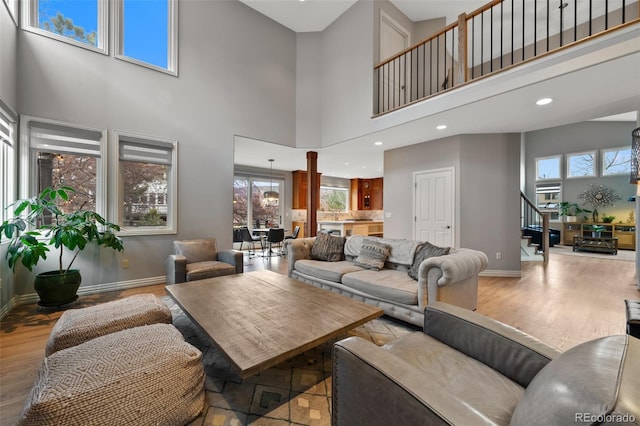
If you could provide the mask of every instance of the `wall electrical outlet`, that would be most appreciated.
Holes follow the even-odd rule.
[[[496,260],[501,260],[502,257],[501,252],[496,252]]]
[[[122,259],[121,261],[121,265],[123,269],[127,269],[129,266],[129,260],[127,259]]]

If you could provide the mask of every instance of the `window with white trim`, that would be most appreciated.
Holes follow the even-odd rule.
[[[115,4],[115,17],[116,27],[115,32],[116,48],[115,57],[124,60],[170,74],[177,75],[178,59],[177,51],[178,47],[178,0],[118,0]]]
[[[319,210],[327,212],[337,213],[340,212],[347,212],[349,205],[349,188],[334,187],[326,186],[320,186],[320,203]]]
[[[176,203],[177,173],[176,167],[177,151],[177,142],[115,132],[118,148],[119,168],[118,221],[124,233],[133,234],[164,234],[176,232],[176,223],[177,207]]]
[[[106,130],[84,127],[72,124],[26,116],[21,117],[21,136],[23,152],[28,153],[23,164],[23,170],[29,170],[27,186],[29,194],[21,194],[26,197],[38,193],[50,186],[66,185],[71,187],[76,191],[67,202],[60,200],[59,207],[66,212],[78,209],[94,210],[103,215],[105,214],[106,182],[104,175],[103,160],[106,154]]]
[[[592,177],[596,176],[596,152],[594,151],[566,154],[566,159],[567,165],[566,174],[567,178],[586,177]]]
[[[0,222],[8,219],[12,212],[4,208],[16,200],[17,181],[16,171],[17,159],[17,153],[15,135],[15,122],[14,115],[10,113],[8,109],[4,108],[0,101],[0,169],[2,169],[2,184],[0,187],[0,202],[2,209],[0,212]]]
[[[22,27],[29,31],[81,47],[107,54],[108,50],[107,36],[108,32],[108,0],[88,0],[76,1],[54,0],[23,0],[22,18]]]
[[[631,147],[622,147],[602,150],[602,176],[623,175],[631,173]]]
[[[556,155],[558,156],[540,157],[535,159],[536,163],[536,180],[541,181],[539,180],[561,179],[561,155]]]

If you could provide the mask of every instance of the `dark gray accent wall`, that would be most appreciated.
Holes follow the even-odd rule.
[[[625,222],[629,214],[634,208],[634,204],[626,201],[630,196],[635,194],[635,185],[629,184],[629,175],[609,176],[600,176],[584,178],[566,178],[566,158],[565,154],[596,150],[599,174],[601,158],[601,150],[605,148],[614,148],[624,146],[631,146],[631,133],[637,123],[628,122],[588,121],[525,133],[526,163],[525,167],[526,193],[531,200],[535,199],[536,172],[535,158],[556,155],[562,155],[562,170],[563,178],[558,181],[562,183],[562,196],[564,201],[575,202],[581,205],[583,201],[577,196],[592,185],[605,185],[616,190],[621,199],[615,206],[600,210],[600,214],[605,213],[616,216],[615,222],[621,221]]]
[[[519,190],[520,134],[490,134],[486,135],[462,135],[386,151],[384,159],[384,173],[385,237],[414,239],[414,223],[413,176],[415,172],[451,167],[455,168],[456,204],[454,234],[454,246],[472,248],[485,252],[489,258],[488,270],[515,274],[520,272]],[[501,252],[501,260],[496,259],[496,252]]]

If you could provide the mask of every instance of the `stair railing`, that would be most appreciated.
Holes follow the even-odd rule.
[[[638,0],[567,0],[559,1],[541,0],[494,0],[468,14],[459,15],[458,20],[433,35],[374,66],[374,115],[380,115],[403,107],[475,80],[582,42],[640,21],[640,8]]]
[[[543,257],[544,264],[548,264],[549,254],[549,226],[550,214],[541,212],[525,194],[521,192],[520,194],[521,202],[521,229],[523,230],[529,227],[536,227],[537,229],[541,229],[542,235],[541,237],[542,245],[539,249]]]

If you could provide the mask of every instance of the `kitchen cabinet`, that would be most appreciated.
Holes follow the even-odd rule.
[[[308,192],[307,179],[307,172],[302,170],[292,171],[292,185],[293,189],[292,200],[292,209],[307,209],[307,196]],[[319,172],[317,175],[317,202],[319,206],[320,179],[321,175]]]
[[[305,232],[306,222],[300,221],[293,221],[292,224],[292,231],[296,226],[300,226],[300,230],[298,234],[297,238],[304,238],[305,236]]]
[[[383,210],[383,178],[375,178],[373,179],[351,179],[351,210]]]

